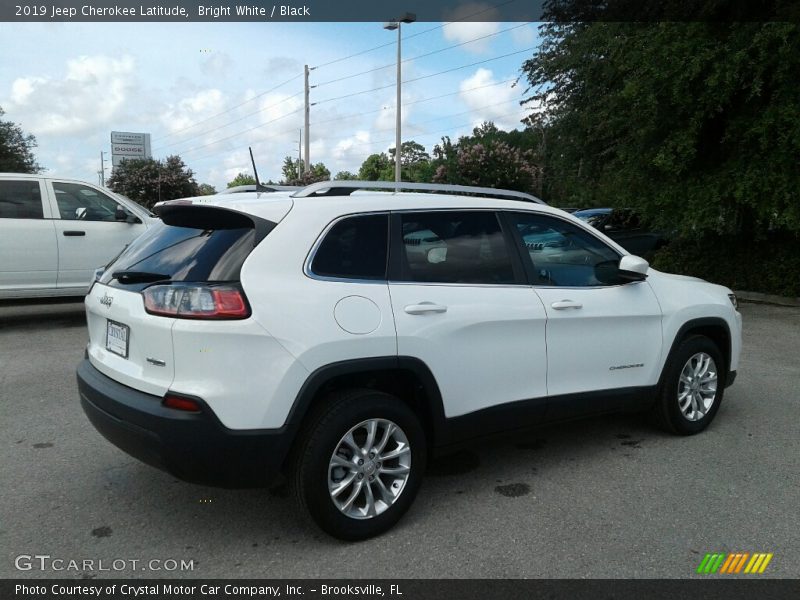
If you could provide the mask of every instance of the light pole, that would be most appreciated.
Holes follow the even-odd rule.
[[[395,158],[395,182],[401,182],[401,78],[401,23],[407,24],[416,21],[416,15],[412,13],[404,13],[403,15],[383,25],[385,30],[397,30],[397,58],[396,91],[396,135]]]

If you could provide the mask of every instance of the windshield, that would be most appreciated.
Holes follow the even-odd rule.
[[[573,215],[583,221],[596,228],[599,228],[606,220],[611,212],[610,209],[592,209],[588,210],[582,210],[574,212]]]

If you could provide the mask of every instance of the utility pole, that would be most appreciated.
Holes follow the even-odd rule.
[[[305,102],[305,109],[304,113],[305,123],[305,148],[303,164],[303,173],[307,172],[310,168],[310,111],[309,94],[310,90],[309,81],[310,68],[306,64],[304,70],[305,82],[304,92]]]
[[[299,129],[298,152],[298,160],[301,166],[301,172],[303,169],[302,164],[303,166],[302,141],[303,137],[302,132],[303,132],[302,128]]]
[[[401,64],[401,21],[397,22],[397,44],[396,87],[396,133],[395,156],[395,181],[399,183],[402,179],[401,172],[401,100],[402,96],[401,87],[402,83]]]
[[[104,156],[105,152],[101,151],[100,154],[100,164],[101,168],[98,173],[100,180],[100,186],[104,188],[105,182],[105,162]]]
[[[408,24],[416,21],[416,15],[412,13],[406,13],[395,20],[384,24],[384,29],[391,31],[397,29],[397,54],[396,77],[396,134],[395,157],[395,182],[401,182],[401,100],[402,96],[401,89],[402,80],[401,57],[401,27],[402,23]]]

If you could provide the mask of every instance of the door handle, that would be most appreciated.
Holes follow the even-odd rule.
[[[86,231],[71,230],[67,230],[63,231],[63,236],[86,236]]]
[[[404,308],[405,312],[411,315],[420,315],[430,313],[444,313],[448,310],[446,306],[434,304],[429,302],[420,302],[422,303],[409,305]]]
[[[553,302],[551,305],[552,308],[556,310],[573,309],[578,309],[582,308],[582,303],[575,301],[566,299],[561,301]]]

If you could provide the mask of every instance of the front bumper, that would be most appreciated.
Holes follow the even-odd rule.
[[[164,407],[159,397],[141,392],[119,383],[101,373],[86,358],[78,365],[77,376],[81,405],[88,418],[100,433],[123,451],[147,464],[166,471],[181,479],[201,484],[234,487],[267,485],[279,474],[295,434],[295,428],[288,426],[278,429],[246,430],[232,430],[225,427],[206,405],[200,413],[191,413]]]

